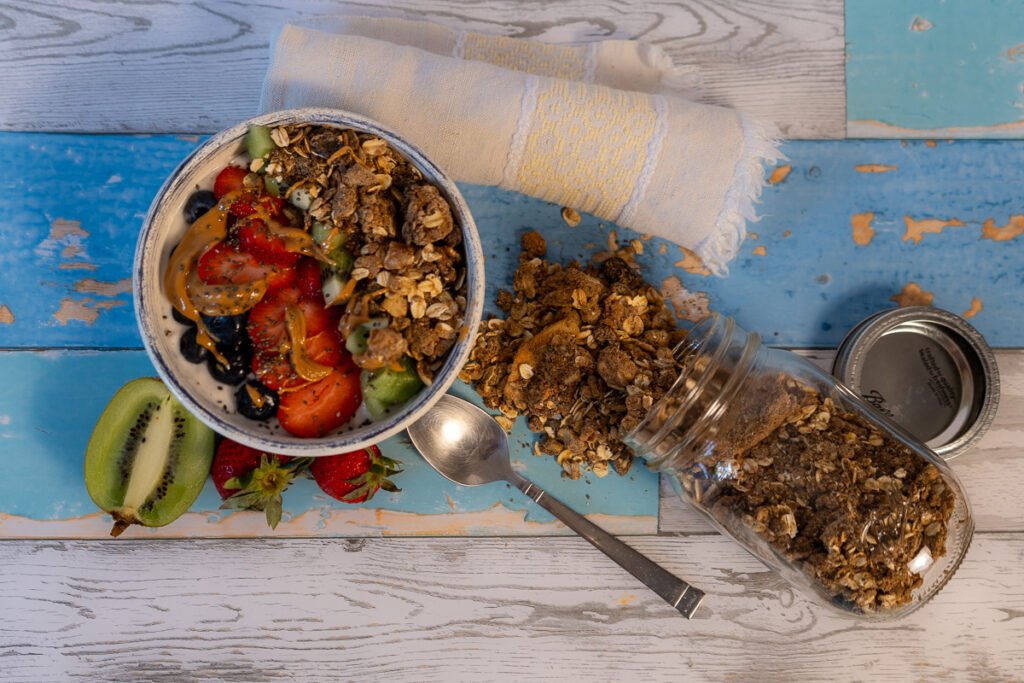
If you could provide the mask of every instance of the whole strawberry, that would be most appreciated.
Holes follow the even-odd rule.
[[[280,455],[268,454],[225,438],[220,443],[215,454],[211,470],[211,476],[218,491],[224,501],[221,509],[252,510],[264,511],[270,528],[276,528],[282,516],[282,494],[289,486],[297,474],[308,468],[311,462],[311,458],[292,458]]]
[[[402,463],[383,456],[377,446],[371,446],[367,449],[325,457],[316,458],[310,468],[311,473],[319,486],[325,493],[336,499],[346,503],[358,503],[370,500],[379,489],[394,492],[401,491],[387,478],[402,471]]]

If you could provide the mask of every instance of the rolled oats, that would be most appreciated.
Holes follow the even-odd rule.
[[[421,378],[428,385],[458,337],[456,330],[462,326],[466,309],[465,283],[466,273],[460,234],[449,204],[437,187],[423,180],[421,172],[384,140],[374,135],[324,126],[290,125],[272,129],[270,135],[275,145],[261,170],[287,189],[286,198],[301,188],[313,199],[306,214],[307,230],[317,221],[326,226],[332,235],[327,244],[339,237],[356,261],[348,277],[357,283],[353,291],[336,304],[343,308],[339,328],[347,335],[369,319],[387,317],[389,334],[371,335],[373,347],[355,357],[356,364],[380,367],[394,364],[404,352],[414,360]]]
[[[620,439],[675,381],[680,369],[669,349],[681,336],[660,294],[619,258],[607,258],[600,268],[553,264],[545,261],[546,243],[538,232],[523,235],[521,261],[514,278],[515,293],[499,293],[498,304],[507,314],[507,319],[492,318],[484,324],[461,378],[473,382],[487,405],[507,415],[524,414],[532,431],[543,434],[540,451],[555,456],[565,475],[576,480],[587,467],[600,477],[614,469],[620,475],[628,472],[633,455]],[[646,330],[657,332],[651,343],[620,344],[620,338],[633,338]]]

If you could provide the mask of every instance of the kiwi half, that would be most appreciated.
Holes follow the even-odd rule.
[[[209,474],[214,450],[214,432],[188,413],[159,379],[143,378],[129,382],[116,393],[97,422],[87,447],[85,459],[85,479],[87,490],[96,505],[113,516],[114,524],[111,535],[117,537],[131,524],[153,527],[164,526],[181,516],[197,498]]]

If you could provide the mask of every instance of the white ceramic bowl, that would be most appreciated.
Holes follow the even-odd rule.
[[[484,289],[484,259],[477,230],[469,209],[454,182],[413,145],[371,120],[342,110],[311,108],[268,113],[238,124],[201,144],[171,175],[159,191],[145,219],[137,244],[133,272],[133,295],[136,316],[144,345],[162,380],[189,411],[221,435],[268,452],[291,455],[318,456],[354,450],[377,443],[398,432],[422,416],[450,387],[469,355],[482,316]],[[350,424],[320,438],[298,438],[283,431],[275,418],[263,423],[246,418],[235,410],[234,387],[223,386],[209,375],[206,364],[190,364],[179,353],[179,339],[187,328],[171,318],[171,305],[161,289],[162,275],[172,250],[188,228],[183,212],[184,203],[195,189],[212,187],[214,177],[230,160],[245,151],[244,136],[251,125],[271,126],[304,122],[358,130],[378,135],[419,168],[425,179],[437,186],[448,200],[462,234],[467,273],[467,308],[464,322],[469,334],[462,334],[429,388],[425,388],[399,410],[370,424]]]

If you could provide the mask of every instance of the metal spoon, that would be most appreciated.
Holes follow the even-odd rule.
[[[534,501],[583,537],[659,595],[687,618],[691,618],[704,596],[704,592],[691,586],[615,537],[600,528],[513,470],[510,462],[507,436],[499,424],[486,412],[468,402],[446,394],[423,418],[408,427],[408,433],[413,444],[429,464],[447,479],[462,485],[475,486],[498,481],[506,481],[516,486]]]

